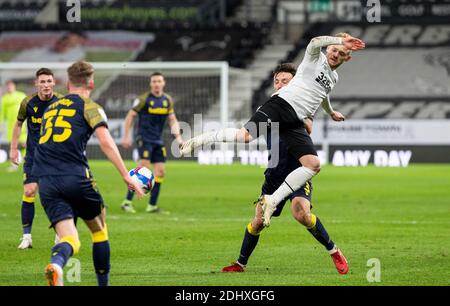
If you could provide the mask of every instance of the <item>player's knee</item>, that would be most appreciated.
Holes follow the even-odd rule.
[[[264,226],[262,218],[255,218],[252,223],[249,223],[248,228],[247,228],[250,234],[257,235],[264,229]]]
[[[313,161],[309,166],[309,168],[313,171],[317,173],[320,172],[321,168],[320,162],[319,159],[317,159]]]
[[[91,233],[92,242],[94,243],[98,243],[103,242],[109,240],[107,227],[105,222],[105,224],[101,230]]]
[[[161,170],[155,171],[155,178],[159,178],[163,179],[165,177],[165,173],[166,174],[164,169],[159,169]]]
[[[25,189],[23,194],[22,201],[28,203],[34,203],[35,201],[35,196],[36,192],[33,190],[31,190]]]
[[[292,202],[292,208],[293,206],[292,213],[294,218],[300,223],[305,226],[308,226],[311,222],[311,216],[309,212],[303,209],[301,204],[301,200],[297,198],[294,198]]]
[[[317,158],[312,158],[308,159],[306,163],[302,163],[303,165],[304,166],[317,173],[320,172],[321,168],[320,162],[319,158],[315,157]]]
[[[310,214],[303,211],[294,215],[294,217],[298,222],[307,227],[308,226],[311,224],[311,216]]]
[[[72,246],[73,254],[74,255],[78,254],[81,246],[80,240],[77,237],[73,236],[66,236],[62,238],[61,238],[59,243],[67,243]]]
[[[248,130],[246,128],[242,128],[237,132],[236,139],[239,142],[243,142],[247,143],[252,141],[252,137]]]

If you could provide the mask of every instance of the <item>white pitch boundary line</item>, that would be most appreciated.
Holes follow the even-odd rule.
[[[356,222],[352,220],[334,220],[333,219],[324,221],[327,223],[342,224],[350,223],[355,224],[389,224],[393,225],[397,224],[402,225],[434,225],[441,224],[450,225],[450,221],[446,222],[444,221],[440,222],[432,221],[401,220],[391,220],[383,221],[385,220],[375,221],[360,221]],[[204,221],[213,222],[221,221],[222,222],[247,222],[252,219],[252,217],[246,218],[191,218],[169,217],[165,217],[157,219],[159,220],[177,222],[181,221],[190,222],[200,222]],[[134,216],[112,215],[107,215],[107,220],[151,220],[152,216]],[[10,216],[5,213],[0,214],[0,218],[7,218]],[[18,215],[14,216],[17,217]]]
[[[324,222],[328,223],[343,224],[347,223],[358,224],[389,224],[412,225],[423,225],[450,224],[450,220],[449,222],[441,221],[443,222],[427,221],[405,220],[392,220],[382,221],[384,220],[376,221],[360,221],[356,222],[352,220],[327,220]],[[246,218],[188,218],[172,217],[167,218],[162,218],[158,220],[171,221],[177,221],[194,222],[207,221],[214,222],[218,221],[225,222],[247,222],[252,219],[252,217]],[[117,220],[149,220],[149,217],[133,216],[129,216],[109,215],[106,219]]]

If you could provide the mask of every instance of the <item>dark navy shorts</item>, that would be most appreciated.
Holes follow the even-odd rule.
[[[164,163],[166,160],[166,150],[164,146],[163,145],[148,143],[140,141],[138,141],[138,147],[137,145],[140,159],[148,160],[152,163],[160,163],[160,162]]]
[[[91,220],[100,215],[104,205],[103,200],[96,186],[95,179],[79,176],[43,176],[39,178],[39,189],[40,199],[48,218],[53,226],[60,221],[73,218],[76,216],[86,220]]]
[[[244,126],[255,140],[258,136],[263,136],[267,139],[270,130],[273,129],[273,123],[279,123],[279,138],[284,141],[288,151],[294,158],[298,159],[305,155],[313,155],[318,156],[311,138],[305,129],[304,124],[297,116],[296,112],[290,104],[277,95],[270,98],[267,102],[260,106],[250,119]]]
[[[312,201],[312,195],[313,189],[311,181],[309,181],[298,190],[293,193],[288,197],[278,204],[277,208],[272,216],[276,217],[280,216],[281,213],[288,199],[292,201],[296,197],[302,197],[306,199],[311,203]],[[262,187],[262,194],[273,194],[277,190],[280,185],[279,180],[273,180],[270,176],[266,176],[266,178]],[[311,207],[312,209],[312,204]]]

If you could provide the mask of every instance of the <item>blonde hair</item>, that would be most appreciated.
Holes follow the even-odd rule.
[[[72,85],[78,87],[86,86],[91,79],[94,73],[94,69],[92,65],[89,63],[85,61],[80,60],[72,64],[67,70],[69,80]]]
[[[336,32],[335,37],[344,38],[351,36],[351,35],[345,32],[340,32],[338,33],[337,34]],[[352,54],[352,50],[349,50],[349,55],[351,55]]]
[[[336,36],[334,37],[345,38],[349,36],[351,35],[349,34],[344,32],[340,32],[334,35]]]

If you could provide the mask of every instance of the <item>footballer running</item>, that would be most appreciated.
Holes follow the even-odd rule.
[[[109,284],[110,264],[110,247],[105,215],[104,203],[91,172],[85,153],[86,146],[89,139],[94,132],[99,141],[100,148],[117,169],[126,185],[137,193],[138,197],[143,197],[143,191],[137,183],[129,177],[128,173],[118,149],[108,130],[106,114],[101,107],[89,98],[94,88],[94,70],[91,64],[84,61],[77,61],[68,68],[67,95],[48,106],[42,117],[42,127],[38,144],[35,151],[32,175],[38,178],[40,199],[51,225],[55,230],[60,239],[58,243],[53,246],[51,253],[51,262],[45,267],[45,275],[49,286],[63,286],[63,269],[70,257],[79,252],[81,246],[77,229],[74,223],[75,215],[83,220],[91,233],[93,261],[98,285],[105,286]]]

